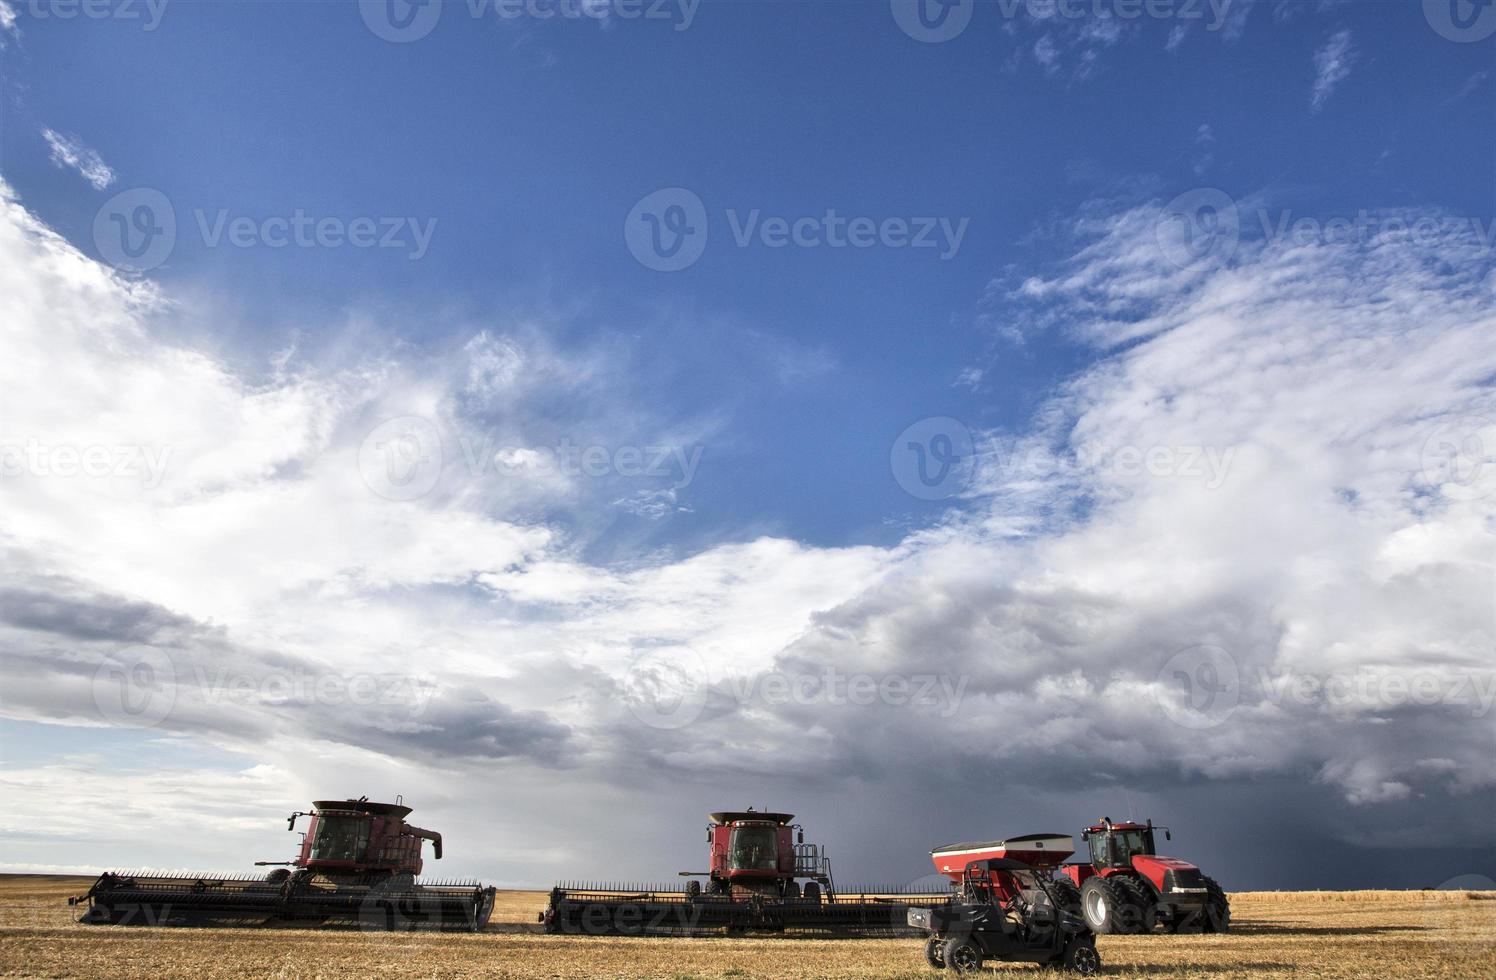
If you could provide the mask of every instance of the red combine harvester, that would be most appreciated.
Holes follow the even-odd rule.
[[[434,858],[442,858],[442,835],[404,822],[413,809],[400,803],[382,803],[360,800],[314,802],[311,813],[295,812],[289,818],[288,831],[301,816],[311,816],[297,857],[263,876],[169,875],[140,872],[105,872],[84,895],[69,899],[69,904],[90,903],[80,920],[92,924],[177,925],[241,925],[270,923],[349,924],[372,930],[406,930],[479,931],[492,914],[496,891],[473,882],[416,883],[422,868],[422,841],[432,842]],[[276,862],[255,862],[265,867]]]
[[[1226,895],[1217,882],[1186,861],[1156,854],[1155,830],[1163,830],[1167,841],[1173,839],[1170,830],[1152,823],[1118,822],[1105,818],[1083,832],[1090,849],[1091,863],[1066,865],[1062,871],[1079,890],[1086,921],[1096,933],[1133,934],[1151,932],[1156,924],[1163,924],[1168,931],[1222,933],[1229,930],[1230,908]]]
[[[755,931],[808,931],[836,934],[914,934],[906,915],[911,905],[948,902],[950,893],[910,893],[895,889],[861,889],[850,895],[837,894],[828,857],[819,845],[804,843],[804,832],[791,814],[749,810],[710,813],[708,872],[680,872],[691,880],[681,887],[562,883],[552,890],[548,907],[539,917],[547,932],[586,935],[693,935]]]

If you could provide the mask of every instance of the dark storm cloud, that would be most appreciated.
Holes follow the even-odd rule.
[[[0,588],[0,622],[22,629],[91,641],[106,640],[128,643],[148,643],[164,632],[185,629],[191,620],[154,604],[86,591],[77,583],[56,576],[32,580],[27,588]]]

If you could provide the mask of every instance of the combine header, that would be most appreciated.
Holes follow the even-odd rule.
[[[174,925],[243,925],[273,923],[344,924],[371,930],[406,930],[479,931],[491,916],[496,892],[475,882],[416,883],[422,867],[422,841],[431,841],[435,858],[442,858],[442,835],[404,822],[413,809],[400,803],[382,803],[360,800],[316,801],[312,812],[290,814],[288,831],[302,815],[311,817],[297,858],[262,876],[166,875],[138,872],[106,872],[84,895],[69,899],[69,905],[89,903],[80,921],[91,924]]]
[[[548,907],[539,917],[547,932],[582,935],[698,935],[718,933],[805,931],[837,935],[907,935],[916,932],[906,921],[909,907],[947,902],[951,893],[910,893],[897,889],[862,889],[850,894],[839,894],[833,881],[829,859],[819,845],[804,843],[804,832],[791,814],[749,810],[710,813],[708,871],[679,873],[690,880],[682,887],[562,883],[552,890]]]

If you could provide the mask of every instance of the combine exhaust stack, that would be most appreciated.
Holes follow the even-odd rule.
[[[708,872],[681,872],[690,879],[685,886],[561,883],[552,890],[548,907],[539,917],[547,932],[575,935],[625,935],[690,936],[757,931],[814,933],[836,935],[913,935],[907,920],[908,909],[949,901],[950,892],[907,892],[901,889],[865,889],[839,894],[831,874],[830,862],[819,845],[805,845],[803,830],[788,813],[759,812],[747,810],[713,812],[707,834],[710,862]]]
[[[146,872],[105,872],[84,895],[69,900],[69,904],[88,904],[81,921],[92,924],[156,925],[245,925],[283,923],[355,926],[372,931],[400,930],[481,931],[492,914],[496,891],[474,882],[416,882],[422,866],[421,842],[432,841],[434,857],[441,858],[441,834],[405,823],[411,807],[360,800],[314,802],[313,812],[291,814],[288,829],[302,816],[312,817],[297,858],[263,876],[171,875]]]

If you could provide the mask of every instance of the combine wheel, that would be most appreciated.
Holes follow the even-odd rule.
[[[1077,937],[1068,944],[1063,959],[1064,967],[1083,976],[1092,976],[1100,971],[1101,961],[1093,940]]]
[[[821,901],[821,889],[819,883],[814,881],[810,881],[805,884],[803,894],[805,900],[819,905]]]
[[[1127,907],[1122,911],[1127,920],[1127,933],[1141,932],[1145,934],[1153,931],[1157,921],[1157,907],[1145,884],[1135,879],[1125,876],[1118,876],[1112,879],[1118,889],[1127,899]]]
[[[685,894],[688,900],[694,900],[700,897],[702,889],[700,881],[694,879],[687,882],[685,889]]]
[[[970,939],[955,938],[947,941],[943,954],[945,964],[959,974],[973,973],[981,969],[983,961],[982,950]]]
[[[1092,931],[1098,934],[1127,934],[1136,930],[1130,927],[1134,918],[1127,911],[1129,896],[1108,879],[1098,875],[1086,879],[1081,891],[1084,918]]]
[[[286,868],[277,868],[267,873],[264,880],[268,883],[278,885],[283,884],[292,877],[292,872]]]
[[[1207,876],[1205,882],[1209,893],[1202,923],[1202,931],[1209,933],[1225,933],[1229,931],[1230,923],[1230,906],[1224,891],[1215,880]]]
[[[932,935],[928,940],[925,947],[925,957],[929,965],[936,969],[944,969],[946,965],[944,954],[945,941],[938,936]]]
[[[789,880],[784,884],[784,897],[790,900],[795,900],[801,898],[801,890],[800,885],[797,881]]]

